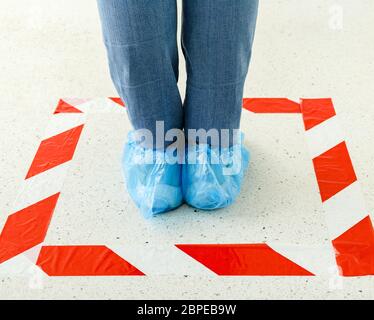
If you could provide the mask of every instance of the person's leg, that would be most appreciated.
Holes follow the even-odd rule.
[[[187,71],[187,84],[186,97],[184,105],[185,123],[185,131],[188,138],[187,164],[183,166],[183,194],[186,202],[193,206],[202,209],[211,210],[229,206],[239,194],[245,170],[249,161],[249,153],[242,144],[239,130],[242,107],[243,89],[251,55],[258,8],[258,0],[184,0],[183,12],[182,48],[186,59]],[[200,140],[200,133],[197,138],[190,134],[191,129],[210,133],[215,131],[222,138],[221,133],[229,133],[225,140]],[[215,136],[208,134],[211,138]]]
[[[126,105],[131,122],[136,130],[130,132],[123,154],[122,165],[128,191],[134,201],[143,214],[148,217],[171,210],[182,204],[181,175],[181,165],[167,162],[167,155],[156,141],[156,121],[163,121],[165,132],[170,129],[183,129],[183,116],[181,100],[177,85],[178,75],[178,54],[176,38],[177,22],[176,0],[98,0],[98,5],[101,18],[104,38],[108,54],[111,75],[116,88]],[[144,135],[145,130],[138,136],[140,129],[148,129],[152,135],[154,142],[145,146],[137,140]]]
[[[181,100],[177,85],[178,75],[178,53],[176,37],[177,27],[177,17],[176,0],[98,0],[98,6],[102,24],[104,39],[107,50],[112,79],[119,94],[127,106],[129,117],[135,129],[149,129],[155,137],[155,131],[156,121],[164,121],[165,131],[176,128],[181,130],[183,126],[183,110],[181,104]]]
[[[239,129],[242,108],[243,88],[248,69],[255,29],[258,6],[258,0],[184,0],[183,13],[182,47],[186,60],[188,78],[186,96],[184,105],[185,119],[185,129]]]

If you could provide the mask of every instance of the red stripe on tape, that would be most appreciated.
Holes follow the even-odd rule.
[[[52,196],[19,211],[9,216],[6,222],[0,237],[0,263],[4,262],[25,251],[43,242],[49,226],[51,218],[57,202],[60,192]]]
[[[336,251],[336,260],[343,276],[355,276],[374,275],[374,229],[370,217],[368,216],[362,220],[337,238],[332,241],[334,247]]]
[[[304,124],[306,131],[314,127],[328,119],[336,115],[334,107],[331,98],[326,98],[322,99],[301,99],[301,111],[303,115]]]
[[[111,250],[105,246],[43,246],[38,258],[37,265],[50,276],[143,276],[144,274],[139,270]]]
[[[64,101],[65,100],[60,99],[55,111],[54,114],[65,113],[82,113],[82,111]]]
[[[109,99],[118,104],[119,104],[119,105],[124,107],[125,105],[121,98],[114,97],[110,97]]]
[[[300,113],[301,111],[299,103],[290,100],[286,98],[243,98],[243,108],[255,113]]]
[[[314,168],[321,196],[323,202],[327,200],[357,180],[357,178],[345,142],[342,142],[319,156],[313,159]]]
[[[42,141],[34,159],[28,172],[26,178],[27,179],[43,172],[71,160],[73,156],[82,131],[84,124],[57,135]]]
[[[178,244],[178,248],[220,276],[313,276],[313,274],[285,257],[280,254],[265,244]]]

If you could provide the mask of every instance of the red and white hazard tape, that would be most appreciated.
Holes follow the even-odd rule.
[[[244,99],[244,108],[254,112],[260,112],[265,109],[269,112],[285,112],[294,113],[301,112],[306,132],[306,136],[322,201],[330,236],[336,257],[336,261],[341,275],[346,276],[374,275],[374,231],[370,216],[367,210],[346,144],[344,136],[338,122],[332,99],[301,99],[298,112],[296,103],[285,99],[272,99]]]
[[[243,107],[251,112],[260,113],[291,113],[302,114],[306,131],[306,137],[310,151],[331,237],[331,247],[305,248],[274,243],[268,244],[177,244],[176,247],[215,274],[224,275],[247,276],[251,275],[262,276],[270,275],[283,276],[309,276],[321,274],[330,265],[333,251],[341,276],[374,275],[374,232],[370,217],[366,209],[344,138],[339,127],[334,108],[331,99],[303,99],[298,103],[285,99],[244,99]],[[71,246],[42,246],[52,215],[60,195],[64,179],[81,136],[88,113],[113,112],[124,113],[123,102],[118,98],[92,100],[72,99],[63,99],[59,102],[50,125],[26,176],[24,185],[17,199],[14,213],[9,216],[0,235],[0,271],[3,266],[12,269],[19,262],[25,263],[26,260],[37,265],[47,274],[53,276],[124,276],[149,274],[145,264],[139,269],[109,248],[103,245]]]
[[[10,263],[10,269],[15,266],[21,271],[28,267],[26,258],[37,265],[47,274],[51,276],[83,276],[114,275],[118,276],[131,275],[142,275],[144,274],[106,246],[97,245],[87,246],[42,246],[68,170],[83,130],[87,113],[114,112],[123,112],[123,108],[118,108],[119,101],[116,97],[112,99],[89,100],[75,99],[63,99],[59,101],[52,120],[38,149],[25,179],[23,187],[16,201],[15,212],[8,217],[0,236],[0,265]],[[20,267],[10,260],[19,260]]]

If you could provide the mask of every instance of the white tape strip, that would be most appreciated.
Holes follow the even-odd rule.
[[[78,109],[87,114],[107,113],[111,113],[126,114],[126,109],[108,98],[98,98],[93,100],[92,100],[78,106],[77,107]]]
[[[13,208],[13,212],[16,212],[40,201],[61,191],[68,169],[70,165],[70,161],[56,167],[41,173],[26,180],[22,184],[20,192],[16,200]]]
[[[335,239],[336,238],[349,229],[368,215],[368,213],[359,183],[357,181],[339,192],[323,204],[323,208],[325,211],[331,239]]]
[[[216,274],[202,265],[192,258],[187,255],[177,248],[171,243],[164,244],[162,243],[149,243],[145,245],[143,241],[142,243],[132,243],[125,247],[118,248],[110,246],[114,251],[126,260],[130,262],[147,275],[151,276],[158,275],[202,275],[211,276]]]
[[[311,129],[306,131],[306,138],[310,154],[312,158],[314,158],[329,150],[345,140],[344,134],[339,124],[339,120],[337,116],[331,118],[316,126]]]
[[[28,250],[23,253],[34,265],[36,265],[38,258],[40,252],[42,247],[42,244],[40,244]]]
[[[85,103],[86,103],[92,99],[88,99],[76,98],[69,97],[67,98],[62,98],[62,100],[80,110],[79,106]]]
[[[280,254],[284,256],[300,266],[311,272],[316,275],[324,275],[331,274],[332,270],[335,270],[336,264],[334,253],[334,250],[330,242],[328,245],[315,246],[289,245],[278,243],[270,243],[268,245]]]
[[[28,259],[24,254],[20,254],[13,258],[0,264],[0,275],[26,275],[30,269],[34,268],[35,264]]]
[[[43,140],[54,136],[69,130],[85,123],[86,119],[86,115],[82,113],[62,113],[53,115],[47,127],[43,136]]]
[[[0,264],[0,275],[29,275],[39,270],[40,273],[45,274],[42,270],[36,266],[37,259],[41,248],[41,244],[34,247]]]

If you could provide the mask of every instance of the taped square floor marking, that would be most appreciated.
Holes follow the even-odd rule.
[[[142,271],[106,246],[96,245],[42,246],[58,199],[62,196],[59,191],[67,174],[69,164],[73,159],[86,119],[86,113],[124,112],[124,104],[118,97],[98,99],[60,99],[51,122],[33,160],[15,205],[14,213],[9,215],[0,235],[0,267],[9,262],[25,261],[25,256],[31,264],[39,266],[48,276],[145,276]],[[367,211],[344,137],[338,123],[335,110],[331,99],[303,99],[298,103],[285,98],[249,98],[243,100],[243,108],[254,113],[285,113],[302,114],[309,148],[331,239],[331,245],[339,271],[342,276],[355,276],[374,275],[374,231],[370,216]],[[312,276],[320,274],[304,266],[312,266],[320,252],[320,248],[292,247],[276,243],[250,243],[248,244],[175,244],[175,250],[179,250],[215,274],[222,276]]]

